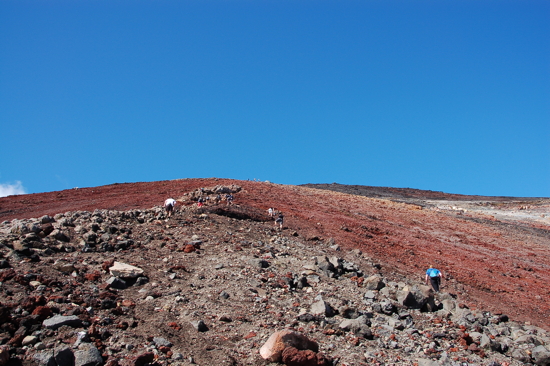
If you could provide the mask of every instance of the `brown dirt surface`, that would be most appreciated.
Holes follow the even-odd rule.
[[[234,196],[236,204],[263,211],[272,206],[285,214],[285,230],[294,231],[311,242],[332,238],[344,250],[359,249],[380,263],[385,276],[391,278],[393,274],[422,280],[426,267],[433,265],[444,272],[443,290],[456,294],[471,306],[509,315],[513,319],[550,329],[550,248],[550,226],[547,219],[550,208],[550,199],[497,199],[474,197],[462,200],[477,209],[473,210],[457,208],[443,209],[429,200],[460,201],[460,196],[440,193],[421,195],[422,191],[415,191],[409,201],[388,191],[380,190],[373,199],[351,189],[345,193],[324,189],[259,182],[211,178],[207,179],[187,179],[142,183],[128,183],[0,198],[0,221],[37,217],[70,211],[92,211],[96,209],[125,210],[160,206],[165,199],[171,196],[178,199],[197,188],[236,184],[244,188]],[[525,211],[526,207],[543,219],[529,221],[517,215],[502,220],[493,212],[500,210]],[[490,209],[491,213],[484,212],[483,207]]]

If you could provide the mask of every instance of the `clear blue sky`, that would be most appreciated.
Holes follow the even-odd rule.
[[[3,192],[44,192],[117,183],[203,177],[267,180],[282,184],[333,183],[416,188],[465,194],[550,197],[550,1],[421,1],[227,0],[221,1],[113,0],[4,0],[0,2],[0,183]]]

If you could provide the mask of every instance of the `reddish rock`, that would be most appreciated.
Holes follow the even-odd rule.
[[[97,271],[96,271],[92,273],[87,273],[83,276],[89,281],[97,281],[101,279],[101,274]]]
[[[16,334],[13,338],[9,340],[7,344],[11,346],[17,347],[21,347],[22,340],[26,337],[25,336],[24,334]]]
[[[5,282],[15,277],[16,275],[16,273],[14,269],[12,268],[8,268],[10,269],[6,269],[0,272],[0,282]]]
[[[318,344],[315,342],[310,340],[305,336],[299,333],[289,330],[284,330],[273,333],[270,337],[260,349],[260,355],[265,359],[271,362],[280,362],[283,350],[288,347],[294,347],[300,350],[311,350],[317,353],[318,349]]]
[[[184,253],[190,253],[195,251],[195,246],[194,246],[190,244],[189,244],[185,246],[183,250]]]
[[[133,366],[143,366],[145,365],[153,362],[155,357],[154,353],[150,352],[147,352],[137,356],[131,361],[130,365]]]
[[[359,277],[355,276],[350,279],[358,284],[356,285],[360,287],[363,285],[365,278],[363,277]]]
[[[175,322],[169,322],[171,323],[166,324],[170,327],[176,330],[180,330],[182,328]]]
[[[106,272],[108,272],[111,267],[113,266],[115,261],[113,260],[108,260],[110,261],[105,261],[102,265],[102,269]]]
[[[117,297],[117,295],[109,291],[104,291],[100,293],[99,292],[98,298],[101,299],[108,299],[115,300]]]
[[[164,346],[160,346],[159,348],[159,352],[160,351],[165,354],[166,354],[170,351],[171,351],[170,347]]]
[[[135,307],[136,305],[136,303],[130,300],[126,299],[124,299],[121,304],[122,306],[127,307]]]
[[[38,315],[42,321],[49,317],[53,315],[53,312],[51,308],[47,306],[38,306],[33,310],[32,315]]]
[[[45,305],[46,302],[44,297],[42,296],[32,296],[27,298],[20,303],[20,306],[24,309],[30,312],[31,312],[39,305]]]
[[[282,361],[285,365],[290,366],[328,366],[333,364],[321,353],[317,353],[310,350],[299,350],[294,347],[286,347],[282,354]]]

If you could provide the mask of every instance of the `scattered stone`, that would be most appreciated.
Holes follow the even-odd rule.
[[[54,237],[57,240],[64,242],[70,242],[70,237],[63,232],[62,230],[56,229],[51,232],[50,236]]]
[[[335,311],[332,306],[328,303],[321,299],[321,300],[318,301],[312,304],[310,309],[310,313],[314,315],[323,315],[328,317],[332,317],[335,315]]]
[[[259,259],[253,258],[255,259],[251,259],[249,262],[252,267],[261,268],[268,268],[269,266],[269,262],[265,260],[261,259]]]
[[[52,223],[55,221],[53,218],[48,215],[44,215],[39,219],[41,224],[45,224]]]
[[[130,279],[139,277],[143,275],[144,271],[140,268],[127,264],[120,262],[115,261],[112,267],[108,268],[112,276],[118,277],[122,279]]]
[[[200,332],[205,332],[209,330],[209,329],[202,319],[197,321],[192,321],[191,323],[196,330]]]
[[[377,274],[369,277],[365,279],[364,284],[363,282],[364,286],[367,290],[380,290],[385,287],[385,285],[381,276]]]
[[[164,338],[160,337],[155,337],[154,336],[153,341],[157,347],[172,347],[173,345],[173,344]]]
[[[57,315],[43,321],[43,326],[46,328],[55,330],[59,328],[64,325],[72,327],[82,327],[82,321],[76,315],[68,316]]]
[[[55,269],[61,272],[66,273],[72,273],[74,270],[75,272],[75,267],[73,264],[62,262],[56,262],[53,266]]]
[[[93,344],[89,343],[82,343],[74,353],[75,359],[74,366],[99,366],[103,364],[103,359],[100,352]]]
[[[39,366],[56,366],[54,365],[63,366],[61,365],[71,366],[75,365],[75,357],[73,351],[69,348],[64,346],[60,346],[52,350],[48,350],[38,353],[34,354],[34,360],[37,362]]]
[[[39,340],[38,337],[34,336],[27,336],[22,340],[21,345],[23,346],[27,346],[36,344],[38,341]]]
[[[127,287],[127,283],[123,280],[117,277],[110,277],[106,282],[111,288],[120,289],[126,289]]]

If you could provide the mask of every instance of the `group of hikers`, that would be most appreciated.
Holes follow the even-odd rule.
[[[283,213],[274,209],[271,206],[268,210],[268,215],[273,218],[274,218],[275,226],[278,226],[281,230],[283,229],[284,217]],[[164,207],[168,218],[171,217],[174,211],[177,201],[172,198],[167,198],[164,203]],[[207,196],[203,199],[202,194],[197,200],[197,206],[202,207],[211,197]],[[234,198],[232,194],[226,194],[225,199],[228,205],[234,204],[233,203]],[[216,194],[218,195],[214,198],[214,204],[218,204],[222,199],[220,194]]]
[[[197,207],[201,207],[206,204],[211,200],[209,196],[204,197],[200,196],[197,200]],[[234,198],[232,194],[225,194],[225,199],[227,203],[227,205],[231,205],[233,202]],[[220,194],[218,194],[212,199],[214,204],[219,204],[222,200],[222,198]]]
[[[277,226],[278,225],[281,230],[283,228],[284,216],[281,211],[277,212],[274,208],[270,207],[268,210],[268,214],[270,217],[275,218],[275,226]]]
[[[167,198],[164,203],[164,207],[168,217],[172,215],[174,209],[177,202],[174,198]],[[210,200],[209,196],[204,197],[201,195],[197,200],[197,207],[201,207],[205,205]],[[233,204],[234,196],[231,194],[226,194],[225,197],[228,206]],[[217,194],[213,199],[214,204],[219,204],[222,200],[221,194]]]
[[[436,293],[439,292],[441,283],[442,275],[441,271],[437,269],[432,266],[430,266],[426,272],[425,277],[425,283],[430,284],[433,289]],[[270,207],[267,211],[269,216],[274,219],[275,224],[276,228],[278,226],[282,230],[283,228],[284,216],[282,212],[278,211],[274,208]],[[169,198],[165,200],[164,205],[165,210],[168,217],[171,217],[177,202],[174,198]],[[231,205],[234,199],[232,194],[227,194],[225,198],[227,202],[227,205]],[[198,207],[202,207],[205,201],[209,199],[208,195],[204,200],[201,195],[197,202]],[[217,204],[222,200],[219,193],[214,199],[215,204]]]

